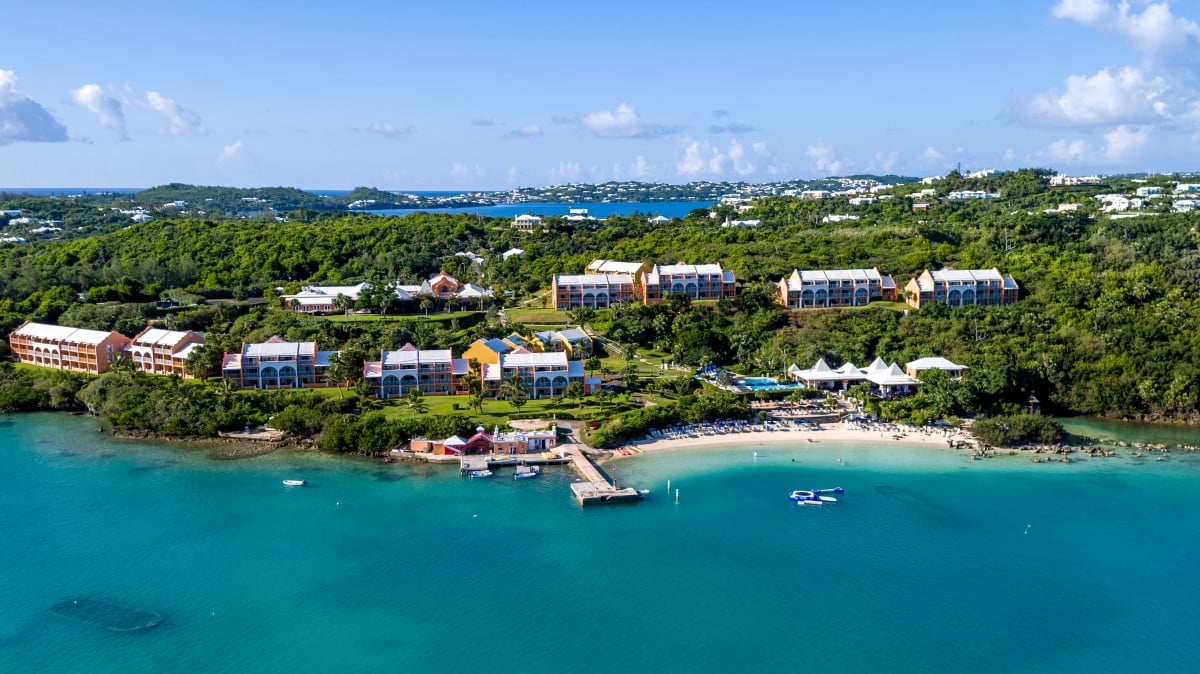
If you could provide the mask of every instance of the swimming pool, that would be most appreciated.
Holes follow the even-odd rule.
[[[742,388],[753,391],[767,391],[794,390],[803,387],[798,383],[782,383],[773,378],[767,377],[741,377],[736,380],[736,384]]]

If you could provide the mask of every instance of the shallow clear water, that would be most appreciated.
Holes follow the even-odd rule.
[[[84,418],[37,414],[0,419],[0,671],[429,671],[612,672],[668,669],[687,672],[790,671],[808,666],[853,671],[1086,672],[1117,669],[1183,671],[1200,669],[1196,524],[1200,457],[1173,453],[1165,463],[1120,458],[1037,465],[1016,458],[973,462],[951,451],[826,443],[667,452],[611,462],[606,468],[625,483],[654,490],[643,504],[579,509],[570,498],[568,470],[550,467],[540,479],[513,481],[508,469],[489,480],[463,480],[454,468],[421,465],[379,466],[313,456],[216,462],[197,452],[110,440]],[[167,621],[151,631],[122,633],[52,614],[50,606],[81,595],[162,614]],[[793,488],[846,488],[836,505],[798,508],[786,499]],[[280,479],[307,478],[311,487],[285,489]],[[678,505],[665,489],[668,478],[681,491]]]

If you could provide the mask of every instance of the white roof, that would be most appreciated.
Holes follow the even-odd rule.
[[[995,269],[989,270],[951,270],[931,271],[930,276],[936,281],[963,281],[1002,280],[1001,274]]]
[[[316,342],[297,342],[269,341],[262,343],[250,343],[244,345],[242,355],[248,358],[297,358],[302,355],[315,357],[317,353]]]
[[[567,356],[565,352],[544,352],[540,353],[517,353],[501,354],[500,363],[502,367],[566,366],[567,362]]]
[[[882,274],[876,269],[841,269],[839,270],[794,270],[792,274],[787,280],[788,286],[798,288],[803,282],[818,283],[825,283],[833,281],[851,281],[861,283],[867,283],[872,281],[879,282],[882,287],[894,287],[894,282],[891,276]]]
[[[643,267],[642,263],[632,262],[628,262],[600,259],[595,259],[586,268],[587,272],[599,274],[609,273],[618,274],[635,274]]]
[[[897,364],[893,363],[887,371],[869,373],[866,378],[873,383],[883,386],[914,385],[918,384],[917,380],[900,370]]]
[[[880,357],[876,357],[876,359],[866,368],[866,372],[869,376],[872,373],[886,371],[890,368]]]
[[[966,366],[956,364],[946,358],[940,357],[926,357],[906,363],[906,369],[917,370],[937,369],[951,371],[958,371],[968,369]]]
[[[78,343],[83,344],[99,344],[109,337],[114,333],[101,331],[38,323],[28,323],[15,330],[13,334],[53,341]]]
[[[281,297],[288,300],[296,299],[304,303],[309,299],[319,299],[325,301],[331,300],[342,294],[352,300],[357,299],[362,291],[369,285],[365,282],[350,286],[305,286],[301,288],[300,292],[293,295],[285,295]]]
[[[583,275],[555,275],[558,285],[596,284],[599,285],[608,285],[633,284],[633,276],[628,274],[585,274]]]
[[[194,350],[201,348],[204,344],[194,342],[189,344],[173,355],[175,357],[186,360]]]
[[[151,328],[144,331],[133,340],[133,345],[144,346],[160,345],[171,346],[177,344],[188,336],[188,332],[184,331],[172,331],[155,328]]]
[[[723,271],[719,263],[694,265],[688,264],[654,265],[652,273],[656,275],[721,275]]]
[[[525,253],[524,249],[517,248],[513,248],[503,252],[502,256],[505,260],[512,256],[521,256]]]
[[[381,362],[386,366],[418,365],[422,363],[449,363],[453,361],[450,349],[431,350],[401,349],[400,350],[388,351],[383,352]]]
[[[524,214],[516,216],[515,220],[519,222],[541,222],[542,218],[538,216],[527,214]]]

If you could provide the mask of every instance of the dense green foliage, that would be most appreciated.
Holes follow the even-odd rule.
[[[1195,214],[1169,212],[1169,199],[1153,203],[1149,213],[1135,219],[1110,219],[1089,196],[1134,188],[1129,180],[1085,188],[1050,188],[1043,170],[1027,170],[977,180],[952,174],[932,187],[904,184],[892,199],[852,208],[844,198],[817,200],[777,197],[760,200],[747,214],[721,207],[653,228],[640,216],[577,225],[550,219],[544,233],[513,232],[508,221],[461,214],[415,214],[401,219],[354,215],[314,222],[159,220],[95,236],[0,247],[0,327],[14,327],[23,317],[133,333],[151,317],[167,327],[209,330],[210,341],[227,350],[276,334],[288,339],[318,339],[324,348],[349,348],[352,363],[410,341],[420,347],[463,347],[474,339],[516,330],[481,312],[377,322],[342,322],[241,304],[166,311],[150,303],[166,294],[213,298],[272,298],[305,282],[340,283],[377,278],[412,284],[440,270],[495,289],[502,301],[539,303],[553,273],[579,273],[593,257],[652,262],[722,262],[743,283],[737,300],[694,304],[674,298],[662,305],[621,307],[592,317],[591,323],[619,344],[663,351],[680,363],[733,365],[747,371],[780,374],[792,362],[806,368],[821,356],[834,368],[847,360],[863,366],[877,355],[891,362],[938,354],[971,367],[960,382],[933,382],[914,400],[880,403],[875,409],[888,418],[913,420],[985,412],[1012,413],[1033,393],[1048,411],[1190,419],[1200,410],[1200,254]],[[783,313],[771,303],[774,282],[795,268],[821,269],[878,267],[901,285],[925,268],[998,268],[1023,284],[1023,299],[1012,307],[951,309],[935,304],[913,312],[889,306]],[[1002,195],[997,199],[933,202],[929,212],[911,212],[923,188],[943,197],[949,190],[978,189]],[[725,216],[762,219],[757,228],[721,228]],[[824,222],[823,216],[851,212],[862,217],[858,221]],[[525,257],[502,260],[499,253],[515,246],[526,250]],[[1076,212],[1043,212],[1062,203],[1082,203]],[[485,256],[483,265],[454,254],[468,251]]]
[[[633,440],[645,437],[650,429],[662,429],[676,422],[699,423],[706,421],[726,419],[745,419],[753,415],[746,398],[719,389],[707,388],[696,395],[688,394],[682,395],[673,403],[634,410],[615,416],[610,422],[594,432],[591,437],[592,444],[603,447],[611,447]]]
[[[1009,447],[1033,443],[1048,445],[1061,441],[1065,434],[1061,425],[1053,419],[1039,415],[1029,414],[1017,414],[988,417],[977,420],[971,428],[972,434],[978,441],[986,445]]]

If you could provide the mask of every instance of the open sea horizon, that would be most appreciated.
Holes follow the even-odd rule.
[[[454,466],[369,463],[311,453],[217,462],[198,449],[116,439],[95,431],[96,419],[55,414],[0,415],[0,607],[0,671],[77,672],[307,671],[784,672],[816,667],[856,672],[992,672],[1197,671],[1200,667],[1196,524],[1200,455],[1171,453],[1162,462],[1130,455],[1037,465],[1015,456],[973,462],[965,452],[876,443],[764,444],[650,453],[604,464],[623,484],[652,490],[642,504],[580,508],[570,496],[571,469],[549,466],[539,479],[514,481],[507,469],[488,480],[463,479]],[[161,615],[154,629],[122,632],[54,612],[52,606],[85,598]],[[845,487],[837,504],[800,508],[786,499],[791,489]],[[306,479],[310,487],[285,488],[286,478]]]

